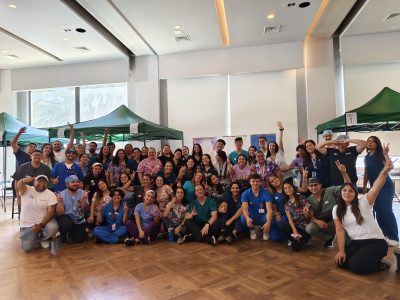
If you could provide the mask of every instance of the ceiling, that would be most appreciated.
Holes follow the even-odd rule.
[[[126,50],[137,56],[146,55],[159,55],[182,52],[239,47],[302,41],[305,37],[322,4],[329,3],[310,36],[315,38],[330,37],[356,1],[355,0],[225,0],[225,8],[231,45],[223,46],[219,25],[213,0],[33,0],[0,0],[0,69],[8,69],[37,66],[42,66],[124,58],[126,56],[104,32],[111,33]],[[400,16],[385,23],[381,20],[391,12],[400,12],[400,0],[370,0],[347,31],[346,35],[364,34],[396,30],[400,30]],[[75,12],[69,7],[71,2],[80,6],[83,11],[97,21],[93,22]],[[181,33],[176,36],[189,36],[189,41],[175,42],[174,26],[180,26]],[[281,26],[280,31],[264,34],[264,26]],[[302,2],[310,2],[309,6],[305,8],[298,7]],[[82,28],[87,31],[83,33],[77,32],[76,28]],[[273,20],[266,17],[270,14],[274,14]],[[76,49],[85,46],[88,50]],[[8,55],[18,56],[13,58]]]

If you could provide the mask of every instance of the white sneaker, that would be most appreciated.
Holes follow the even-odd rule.
[[[399,246],[399,242],[395,241],[397,240],[388,239],[387,242],[389,247],[395,247]]]
[[[250,229],[250,239],[252,240],[256,240],[257,238],[256,230],[254,229]]]
[[[263,240],[265,241],[269,240],[269,234],[263,233]]]
[[[48,240],[42,240],[44,241],[40,241],[40,244],[42,248],[46,249],[50,247],[50,241]]]

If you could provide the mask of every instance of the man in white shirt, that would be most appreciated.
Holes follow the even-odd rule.
[[[36,177],[26,177],[19,180],[17,184],[18,190],[21,195],[20,234],[21,248],[26,252],[34,250],[39,246],[39,241],[43,248],[48,248],[50,244],[49,238],[50,239],[55,236],[58,230],[58,222],[53,218],[55,214],[55,206],[57,202],[55,194],[47,189],[49,178],[44,175],[39,175]],[[33,187],[26,184],[33,182]]]
[[[218,139],[216,144],[216,148],[214,151],[214,149],[209,152],[210,158],[211,156],[211,161],[214,167],[216,167],[218,163],[217,162],[216,156],[218,151],[223,150],[226,144],[225,140],[221,139]]]
[[[65,150],[62,149],[62,145],[61,141],[57,140],[54,141],[52,145],[53,145],[53,151],[57,162],[61,162],[65,160],[65,151],[73,147],[74,137],[74,129],[72,124],[68,123],[68,125],[70,129],[70,139],[68,144]]]

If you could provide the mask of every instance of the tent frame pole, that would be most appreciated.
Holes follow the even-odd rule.
[[[6,211],[6,199],[7,185],[6,180],[7,162],[7,146],[6,135],[6,131],[4,131],[3,135],[2,139],[3,137],[3,199],[2,203],[4,210],[5,213]]]

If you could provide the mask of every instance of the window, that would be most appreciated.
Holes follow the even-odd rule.
[[[64,88],[33,90],[31,93],[31,125],[40,128],[46,128],[55,126],[64,125],[68,122],[73,123],[75,122],[75,87],[66,87]]]
[[[105,115],[109,113],[117,108],[121,105],[127,105],[127,83],[115,83],[117,84],[98,85],[84,86],[80,87],[80,121],[85,121],[100,117]]]

